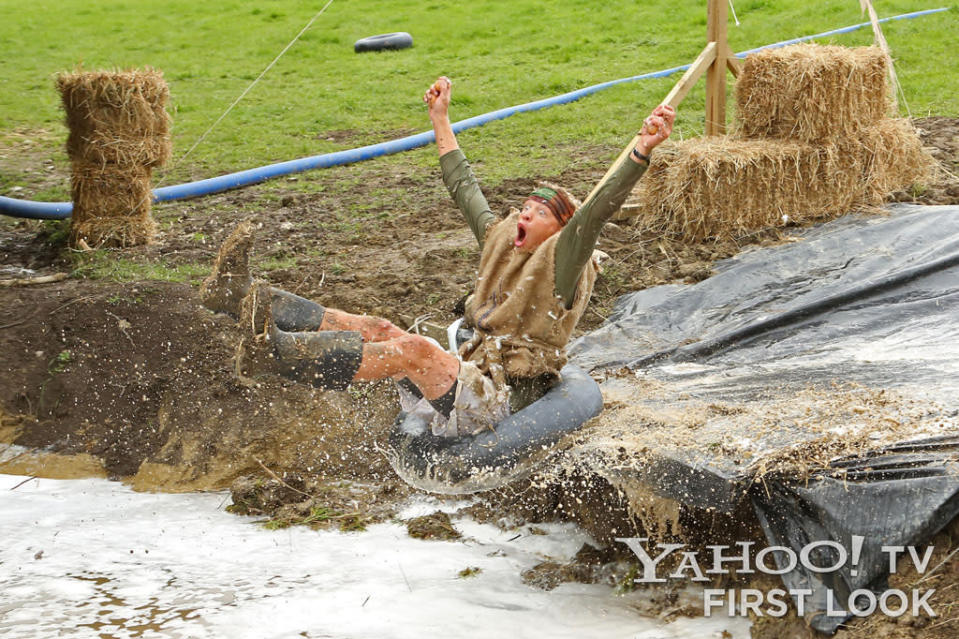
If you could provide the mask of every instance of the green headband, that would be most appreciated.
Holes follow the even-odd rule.
[[[550,210],[561,225],[565,225],[575,212],[575,207],[565,194],[554,189],[545,186],[541,186],[532,192],[529,197],[545,204]]]
[[[539,187],[532,192],[530,196],[538,196],[542,198],[547,201],[549,201],[558,194],[556,191],[550,188],[546,187]]]

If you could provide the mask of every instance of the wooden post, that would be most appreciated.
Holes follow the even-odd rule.
[[[708,43],[698,57],[661,103],[677,108],[680,103],[702,75],[714,63],[717,49],[715,43]],[[631,151],[640,142],[640,136],[638,132],[623,150],[601,179],[583,202],[592,198],[613,173],[626,161]]]
[[[676,109],[704,72],[714,64],[716,56],[716,43],[710,41],[707,45],[663,101],[662,104],[666,104]]]
[[[727,43],[727,0],[708,0],[707,45],[662,102],[676,108],[704,72],[706,76],[706,135],[723,135],[725,131],[726,76],[727,69],[738,77],[742,68],[740,61],[734,57]],[[616,170],[628,157],[633,148],[639,143],[640,137],[638,133],[621,153],[587,197],[584,203],[593,198]]]
[[[727,17],[728,13],[727,0],[708,0],[707,37],[708,43],[716,42],[716,57],[706,73],[706,114],[705,131],[706,135],[720,135],[725,133],[726,73],[729,51],[727,43]]]

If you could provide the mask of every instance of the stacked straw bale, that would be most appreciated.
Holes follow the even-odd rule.
[[[891,107],[887,82],[887,58],[878,47],[851,48],[810,44],[801,44],[789,47],[761,51],[746,58],[736,89],[737,112],[742,135],[748,138],[784,138],[812,143],[849,138],[888,115]]]
[[[151,170],[165,163],[171,155],[170,118],[166,111],[169,91],[160,71],[147,69],[111,72],[76,72],[59,74],[57,81],[69,129],[67,149],[72,165],[72,196],[74,204],[71,226],[71,243],[77,245],[82,240],[92,246],[126,246],[149,243],[156,235],[156,225],[151,215]]]
[[[738,131],[729,136],[692,139],[658,148],[648,173],[634,191],[634,210],[640,214],[639,225],[650,230],[679,234],[696,241],[709,237],[739,238],[759,229],[831,218],[853,210],[879,206],[891,192],[928,179],[934,162],[923,149],[916,131],[907,120],[889,118],[890,100],[886,78],[886,58],[877,47],[850,49],[836,46],[798,45],[759,53],[747,58],[736,88]]]

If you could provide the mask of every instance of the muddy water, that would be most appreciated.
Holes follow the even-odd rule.
[[[544,526],[547,535],[510,533],[466,519],[453,519],[465,538],[458,543],[412,540],[399,523],[378,524],[361,533],[320,532],[301,528],[271,531],[223,511],[229,496],[224,493],[160,494],[138,493],[121,484],[100,479],[52,480],[0,474],[0,630],[2,637],[191,637],[488,637],[492,636],[670,638],[748,637],[748,623],[738,619],[679,619],[667,625],[638,615],[642,594],[617,596],[606,586],[567,584],[547,593],[522,584],[519,573],[548,557],[566,561],[587,538],[571,525]],[[434,511],[439,505],[419,496],[400,516],[410,517]],[[479,568],[474,577],[458,577],[465,568]]]

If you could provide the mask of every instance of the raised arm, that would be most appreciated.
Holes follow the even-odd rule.
[[[451,125],[448,114],[451,92],[451,81],[443,75],[425,93],[423,99],[429,110],[429,116],[433,125],[443,178],[449,192],[466,219],[481,248],[483,244],[487,226],[496,220],[463,153],[460,149]]]
[[[621,206],[639,178],[646,172],[652,150],[670,136],[676,112],[669,105],[659,105],[644,122],[639,143],[630,154],[628,160],[624,161],[596,193],[581,206],[562,230],[556,246],[555,279],[555,291],[563,300],[567,308],[572,306],[580,276],[591,257],[597,241],[604,225]]]

